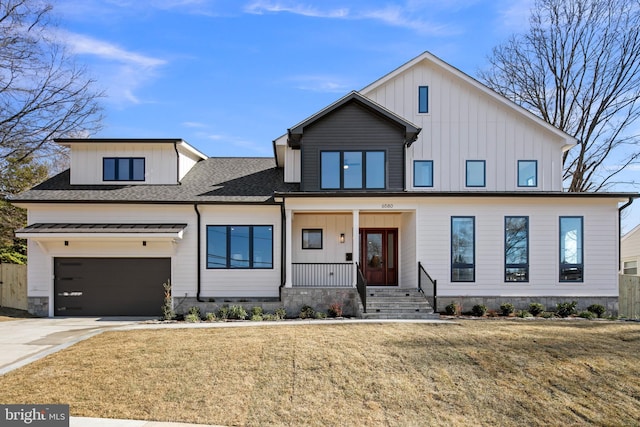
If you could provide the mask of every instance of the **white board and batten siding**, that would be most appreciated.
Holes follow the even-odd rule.
[[[568,141],[511,106],[495,99],[465,80],[440,67],[423,60],[385,82],[363,90],[362,94],[422,128],[420,135],[407,152],[407,185],[412,190],[429,191],[562,191],[562,167],[561,162],[562,148]],[[468,189],[465,185],[465,160],[486,160],[486,187]],[[429,188],[413,188],[413,160],[432,160],[434,169],[434,186]],[[538,187],[517,187],[517,160],[536,160],[538,164]],[[418,114],[418,86],[429,86],[429,114]]]
[[[201,292],[202,298],[237,297],[257,298],[262,297],[279,297],[279,288],[281,284],[282,247],[281,242],[281,212],[279,206],[239,206],[206,205],[198,207],[201,213],[202,240],[201,245],[202,261]],[[273,227],[273,269],[207,269],[207,229],[208,225],[217,226],[265,225]]]
[[[196,231],[197,227],[196,217],[192,206],[112,204],[108,205],[86,205],[49,204],[28,206],[28,223],[187,223],[182,239],[174,242],[168,239],[140,238],[135,236],[123,238],[96,238],[89,235],[85,238],[67,238],[63,237],[40,239],[33,237],[28,240],[29,261],[28,266],[29,286],[29,296],[34,297],[40,296],[53,298],[53,258],[58,257],[150,257],[169,257],[172,261],[172,283],[174,295],[195,295],[196,285],[197,259]],[[63,245],[65,240],[69,242],[68,246]],[[142,245],[142,240],[146,240],[146,246]]]
[[[582,200],[576,199],[538,199],[466,198],[458,200],[433,198],[423,200],[418,211],[418,257],[432,277],[438,280],[438,295],[446,296],[617,296],[618,255],[617,204],[615,199]],[[504,282],[504,220],[504,216],[529,216],[529,282]],[[450,282],[451,216],[473,216],[475,220],[475,254],[476,282]],[[559,281],[559,220],[561,216],[583,216],[584,282],[563,283]]]
[[[145,181],[127,181],[127,185],[144,184],[178,184],[178,161],[176,151],[173,143],[133,143],[127,144],[87,143],[74,143],[71,147],[71,184],[90,185],[113,183],[103,181],[103,157],[140,157],[145,159]],[[182,177],[195,163],[195,159],[185,154],[180,156],[180,167]]]

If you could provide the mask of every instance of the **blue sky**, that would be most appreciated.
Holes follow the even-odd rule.
[[[104,129],[96,137],[180,137],[210,156],[272,156],[272,140],[285,133],[288,128],[349,92],[363,87],[427,50],[472,76],[483,66],[492,48],[526,23],[531,0],[417,0],[395,1],[361,0],[82,0],[59,0],[53,3],[61,37],[106,93]]]

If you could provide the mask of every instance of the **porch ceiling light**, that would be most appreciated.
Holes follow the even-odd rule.
[[[345,241],[345,234],[343,233],[341,233],[339,237],[339,241],[340,243],[344,243]]]

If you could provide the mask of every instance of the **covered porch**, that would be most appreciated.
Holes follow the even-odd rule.
[[[415,211],[396,211],[384,212],[367,210],[331,211],[297,209],[286,210],[286,226],[285,287],[324,287],[353,288],[357,286],[359,278],[371,286],[417,288],[416,259]]]

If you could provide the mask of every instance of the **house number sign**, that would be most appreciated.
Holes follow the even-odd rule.
[[[382,204],[382,209],[392,209],[394,205],[393,204],[385,203],[386,204]]]

